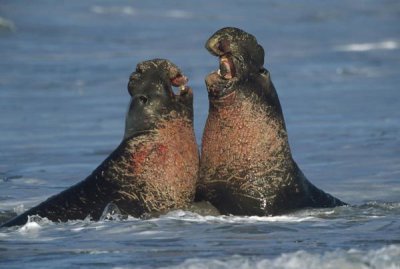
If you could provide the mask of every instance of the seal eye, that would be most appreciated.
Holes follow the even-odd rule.
[[[148,102],[148,98],[145,96],[142,95],[138,97],[140,103],[145,104]]]

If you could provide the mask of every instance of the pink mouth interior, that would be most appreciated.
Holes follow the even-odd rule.
[[[174,93],[174,95],[182,95],[186,94],[189,90],[190,89],[186,84],[188,83],[189,79],[185,76],[179,73],[178,75],[173,78],[170,79],[172,86],[177,87],[179,87],[179,93],[177,94]]]
[[[222,56],[221,56],[219,60],[220,62],[219,66],[218,75],[223,78],[228,80],[234,78],[235,76],[235,68],[232,59],[228,56],[224,55]]]

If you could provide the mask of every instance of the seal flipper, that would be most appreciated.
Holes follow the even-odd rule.
[[[305,190],[307,194],[306,198],[303,203],[302,207],[325,208],[348,205],[346,203],[331,195],[318,188],[314,185],[306,178],[304,174],[298,166],[296,162],[294,162],[296,171],[299,181],[301,181]]]
[[[64,191],[49,198],[37,206],[34,207],[17,216],[9,221],[0,226],[3,227],[9,227],[17,225],[22,225],[26,224],[28,220],[28,216],[38,215],[42,217],[46,217],[52,221],[64,221],[76,219],[84,219],[85,217],[90,215],[92,217],[96,210],[84,210],[90,208],[85,206],[80,206],[81,210],[79,211],[71,210],[70,206],[79,207],[78,204],[82,205],[82,201],[75,199],[84,198],[82,197],[75,197],[75,192],[83,194],[81,191],[83,182],[82,182]],[[99,206],[103,203],[98,203]],[[98,214],[94,214],[95,216]]]
[[[110,181],[103,178],[107,167],[117,164],[117,157],[121,152],[124,142],[100,165],[100,166],[93,171],[93,173],[84,180],[69,188],[49,198],[40,204],[28,210],[0,226],[3,227],[8,227],[18,225],[24,225],[28,220],[28,216],[37,215],[47,218],[52,221],[65,221],[77,219],[83,219],[90,215],[94,219],[99,219],[103,210],[110,201],[108,200],[113,196],[109,191],[115,189],[115,187]]]

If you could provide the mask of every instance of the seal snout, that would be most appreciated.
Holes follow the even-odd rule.
[[[132,73],[130,77],[128,87],[128,91],[132,97],[136,91],[141,91],[141,89],[147,88],[146,92],[152,89],[145,86],[145,81],[153,81],[155,77],[160,79],[158,80],[166,86],[164,87],[165,91],[163,92],[173,99],[180,96],[186,95],[191,91],[187,84],[189,80],[181,71],[177,66],[168,60],[164,59],[154,59],[152,60],[144,61],[138,64],[137,64],[135,72]],[[179,93],[175,94],[172,87],[179,87]],[[154,90],[160,89],[162,87],[153,87]]]
[[[208,51],[215,56],[219,57],[219,69],[217,72],[223,80],[224,79],[229,80],[236,77],[241,78],[250,74],[251,73],[256,73],[263,67],[264,61],[264,50],[261,45],[259,45],[256,38],[252,35],[240,29],[232,27],[227,27],[219,30],[212,35],[207,41],[205,46]]]
[[[232,58],[233,57],[231,47],[231,43],[228,37],[221,37],[215,34],[208,40],[206,44],[206,48],[210,51],[210,53],[218,57],[219,57],[219,68],[216,73],[223,79],[229,80],[236,76],[236,72],[234,62]]]
[[[237,81],[238,73],[237,64],[240,62],[235,58],[237,58],[234,40],[234,35],[236,32],[236,28],[224,28],[218,31],[209,38],[205,46],[208,51],[214,56],[218,57],[219,63],[219,68],[209,74],[206,78],[206,83],[208,92],[210,96],[217,97],[221,97],[231,92],[230,87]]]
[[[168,76],[170,83],[173,87],[179,87],[179,91],[176,95],[173,90],[170,91],[171,96],[175,97],[184,96],[188,94],[188,93],[192,93],[192,92],[191,88],[186,84],[189,82],[189,78],[183,74],[179,68],[178,67],[167,60],[163,60],[166,62],[163,65],[165,69],[165,70],[168,74]]]
[[[189,80],[188,78],[181,73],[180,72],[177,76],[171,79],[170,79],[172,86],[177,87],[179,87],[179,93],[177,94],[174,95],[176,96],[182,96],[187,94],[192,91],[191,90],[191,89],[187,84]]]

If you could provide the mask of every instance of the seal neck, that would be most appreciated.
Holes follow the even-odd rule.
[[[236,103],[237,95],[236,91],[232,91],[232,92],[222,97],[211,97],[209,98],[210,106],[211,107],[230,106]]]

